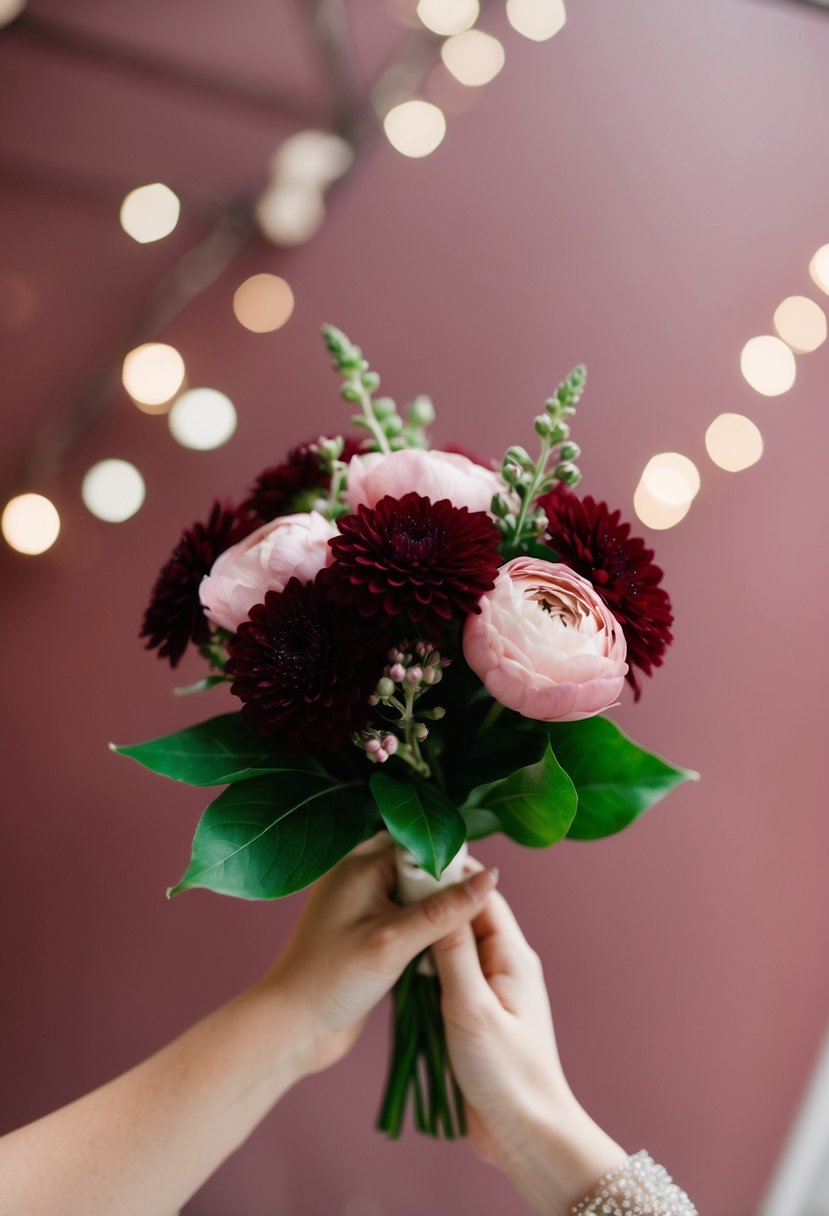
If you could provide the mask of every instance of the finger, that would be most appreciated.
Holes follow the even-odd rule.
[[[450,886],[419,903],[411,905],[399,911],[393,919],[399,938],[401,950],[409,959],[468,922],[481,911],[485,901],[494,888],[498,878],[497,870],[485,870],[471,876],[461,883]]]
[[[492,999],[492,993],[481,969],[476,939],[470,924],[463,924],[450,934],[434,943],[430,951],[440,982],[444,1001],[457,1006],[470,1004],[477,1005]]]
[[[493,892],[473,922],[473,929],[478,939],[490,937],[496,938],[507,950],[517,948],[529,948],[522,930],[508,902],[500,892]]]

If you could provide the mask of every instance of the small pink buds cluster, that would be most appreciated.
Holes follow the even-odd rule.
[[[360,733],[359,739],[368,759],[373,763],[383,763],[397,752],[400,741],[396,735],[389,733],[384,734],[371,730],[366,730]]]
[[[444,667],[449,666],[450,660],[442,658],[439,652],[428,642],[421,640],[413,644],[405,641],[390,650],[387,657],[389,661],[377,686],[376,693],[377,701],[388,701],[398,692],[396,685],[415,690],[417,695],[428,687],[441,682]]]

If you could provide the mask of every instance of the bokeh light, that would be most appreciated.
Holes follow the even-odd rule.
[[[445,36],[461,33],[474,25],[479,15],[479,0],[419,0],[417,7],[417,14],[421,22],[434,33]]]
[[[814,351],[827,339],[827,322],[826,315],[818,304],[805,296],[790,296],[781,302],[774,314],[774,324],[780,337],[797,353],[808,353]]]
[[[38,555],[49,549],[56,541],[60,531],[60,516],[54,504],[45,496],[35,493],[26,493],[13,498],[6,504],[0,522],[0,528],[7,544],[18,552],[29,555]]]
[[[353,163],[354,150],[346,140],[334,133],[311,129],[307,129],[288,137],[279,147],[272,161],[272,172],[283,180],[312,184],[317,189],[323,189],[343,175]]]
[[[740,358],[740,363],[742,374],[751,387],[764,396],[778,396],[790,390],[796,380],[796,365],[793,353],[781,338],[771,335],[763,335],[751,339],[744,345]]]
[[[752,420],[742,415],[734,413],[723,413],[713,420],[705,433],[705,445],[711,460],[722,469],[732,472],[742,471],[758,462],[763,453],[763,442],[761,433]]]
[[[383,121],[384,130],[391,145],[400,153],[411,158],[421,158],[429,155],[441,144],[446,131],[446,120],[439,107],[421,99],[411,99],[395,106],[389,110]]]
[[[470,87],[482,86],[490,82],[502,69],[505,59],[504,49],[498,39],[482,31],[471,29],[448,38],[441,46],[441,57],[448,71],[461,83]]]
[[[233,311],[238,321],[247,329],[256,333],[272,332],[283,326],[291,316],[294,308],[294,296],[288,283],[281,277],[267,273],[260,273],[248,278],[236,289],[233,299]]]
[[[27,0],[0,0],[0,28],[8,24],[21,14],[26,6]]]
[[[107,459],[96,464],[89,469],[82,482],[81,497],[88,510],[99,519],[107,522],[120,523],[132,517],[143,505],[146,493],[144,480],[137,468],[129,462],[119,459]]]
[[[821,290],[829,295],[829,243],[819,248],[813,256],[809,265],[809,272],[812,279]]]
[[[277,180],[261,195],[256,207],[256,218],[263,235],[274,244],[286,246],[298,245],[310,239],[321,227],[325,218],[325,207],[322,193],[318,187],[311,183],[300,181],[281,181]]]
[[[655,455],[649,460],[641,476],[640,483],[652,498],[669,507],[677,507],[690,504],[698,492],[701,484],[700,474],[694,462],[679,452],[664,452]]]
[[[509,22],[518,33],[533,41],[546,41],[559,32],[566,23],[566,13],[564,0],[507,0],[506,11]]]
[[[124,231],[137,242],[141,244],[155,242],[169,235],[176,227],[180,213],[180,202],[176,194],[167,186],[162,183],[153,183],[132,190],[123,200],[120,211],[120,222]]]
[[[221,446],[231,438],[237,427],[237,415],[234,405],[226,395],[217,390],[207,387],[189,389],[177,399],[168,416],[169,427],[173,436],[182,446],[197,450],[210,450]]]
[[[652,495],[645,485],[640,481],[634,493],[633,501],[634,511],[642,523],[654,530],[663,530],[673,527],[684,519],[690,508],[691,500],[678,504],[671,505],[664,502]]]
[[[186,371],[183,358],[174,347],[163,343],[147,343],[134,348],[124,359],[122,369],[122,381],[125,389],[136,404],[143,410],[150,413],[166,412],[169,403],[179,390],[184,382]]]

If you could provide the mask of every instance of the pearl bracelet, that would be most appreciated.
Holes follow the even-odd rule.
[[[688,1197],[673,1181],[663,1166],[657,1165],[645,1150],[640,1150],[624,1164],[601,1178],[592,1194],[572,1207],[571,1216],[697,1216],[697,1210]]]

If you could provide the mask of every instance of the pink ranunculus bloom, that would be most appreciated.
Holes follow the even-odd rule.
[[[466,661],[495,699],[526,717],[543,721],[574,721],[598,714],[615,702],[622,688],[627,670],[625,637],[619,624],[588,581],[565,565],[528,557],[518,557],[501,567],[493,590],[480,598],[481,614],[467,616],[463,637],[463,648]]]
[[[263,602],[267,590],[282,591],[293,576],[304,583],[312,581],[320,570],[331,563],[333,556],[327,542],[338,533],[335,525],[315,510],[305,513],[282,516],[264,525],[220,555],[199,587],[200,600],[211,624],[234,632],[246,620],[252,606]]]
[[[461,455],[436,450],[405,449],[388,454],[370,453],[353,457],[348,466],[347,502],[353,512],[362,504],[372,508],[386,495],[399,499],[413,490],[433,503],[447,498],[455,508],[467,507],[471,511],[489,511],[493,494],[506,489],[498,474]]]

